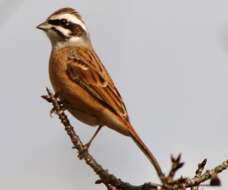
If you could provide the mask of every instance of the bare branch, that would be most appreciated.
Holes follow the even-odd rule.
[[[96,181],[96,184],[104,184],[108,190],[185,190],[186,188],[190,188],[193,190],[198,189],[199,186],[204,182],[211,180],[211,185],[220,184],[220,179],[216,176],[223,171],[228,168],[228,160],[225,161],[220,165],[214,168],[215,169],[208,170],[203,173],[206,163],[206,159],[198,165],[198,167],[193,178],[185,177],[181,177],[178,179],[174,180],[174,176],[179,169],[183,167],[184,163],[181,160],[181,154],[176,158],[173,156],[171,156],[171,160],[172,164],[170,171],[166,177],[166,180],[161,184],[149,183],[145,183],[142,185],[136,186],[129,183],[123,181],[115,176],[111,174],[100,165],[87,150],[77,134],[74,129],[69,120],[64,112],[64,106],[61,102],[61,100],[48,89],[47,90],[48,95],[41,97],[53,105],[51,112],[57,114],[67,133],[72,143],[73,143],[74,149],[78,150],[78,155],[79,159],[84,160],[88,166],[90,166],[93,170],[99,177],[100,179]]]
[[[74,146],[74,148],[78,150],[80,159],[84,160],[93,170],[100,178],[101,179],[96,182],[97,184],[102,183],[108,188],[106,189],[111,189],[113,190],[113,188],[124,190],[156,190],[158,186],[151,184],[147,183],[141,186],[132,186],[131,184],[124,182],[120,179],[117,178],[106,170],[93,158],[85,148],[82,142],[79,137],[76,133],[72,125],[71,125],[69,120],[63,110],[63,108],[58,98],[53,94],[51,92],[48,88],[47,91],[48,95],[46,96],[42,96],[44,99],[53,105],[53,109],[54,113],[56,113],[64,126],[66,131],[72,142]]]
[[[199,176],[197,176],[193,178],[188,180],[186,184],[186,187],[197,186],[206,181],[214,177],[215,176],[228,168],[228,160],[225,161],[220,165],[214,168],[215,169],[207,170],[206,172]]]

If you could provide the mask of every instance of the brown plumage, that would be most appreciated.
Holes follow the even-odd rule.
[[[69,7],[65,7],[65,8],[60,9],[51,14],[48,18],[50,18],[55,15],[59,15],[63,13],[65,14],[66,13],[74,15],[82,21],[83,21],[81,15],[78,13],[80,12],[78,12],[74,9]]]
[[[57,92],[63,102],[65,107],[78,119],[87,124],[93,126],[106,126],[120,133],[132,138],[154,166],[159,176],[163,176],[163,174],[156,159],[135,131],[130,122],[126,108],[120,94],[114,84],[110,76],[95,52],[92,45],[86,28],[79,14],[74,9],[68,8],[64,8],[55,12],[49,17],[47,21],[38,26],[38,28],[44,30],[46,32],[52,43],[53,49],[50,59],[49,68],[50,79],[56,93]],[[83,32],[84,35],[81,35],[81,31],[75,32],[77,27],[80,27]]]
[[[56,92],[61,95],[63,100],[70,112],[80,120],[88,124],[96,126],[97,125],[105,125],[125,135],[129,135],[129,132],[123,126],[129,122],[127,111],[120,95],[106,70],[93,50],[87,47],[66,47],[61,49],[57,49],[53,51],[50,59],[49,70],[51,81]],[[113,121],[104,119],[110,115],[112,115],[116,117]],[[85,122],[84,112],[87,117]]]
[[[126,108],[119,93],[116,88],[111,78],[98,57],[94,51],[90,49],[83,47],[77,47],[72,50],[70,55],[68,59],[69,61],[67,68],[68,75],[74,82],[78,83],[81,87],[85,89],[102,104],[124,119],[128,120],[128,116]]]

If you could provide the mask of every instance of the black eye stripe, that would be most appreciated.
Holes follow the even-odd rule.
[[[52,25],[59,26],[61,26],[68,29],[72,28],[72,27],[77,24],[75,24],[71,22],[66,20],[67,19],[57,19],[53,20],[48,20],[48,23]]]
[[[60,25],[60,20],[48,20],[48,23],[52,25],[58,25],[56,26]]]

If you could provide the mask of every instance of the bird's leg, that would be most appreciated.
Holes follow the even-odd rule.
[[[96,130],[94,134],[88,143],[85,144],[86,149],[88,150],[91,144],[101,129],[102,127],[103,126],[99,126],[97,130]]]
[[[88,143],[85,144],[83,149],[81,152],[80,151],[78,156],[80,160],[81,159],[83,155],[84,152],[88,151],[89,148],[91,144],[101,129],[103,127],[100,125],[97,130],[96,130],[94,134]]]

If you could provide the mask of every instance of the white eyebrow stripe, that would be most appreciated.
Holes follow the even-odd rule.
[[[79,19],[75,16],[71,14],[66,13],[66,14],[59,15],[53,16],[52,15],[51,19],[65,19],[71,22],[79,25],[86,31],[87,31],[87,29],[84,23]]]
[[[55,28],[61,32],[64,36],[69,37],[71,32],[71,31],[60,26],[55,26]]]

